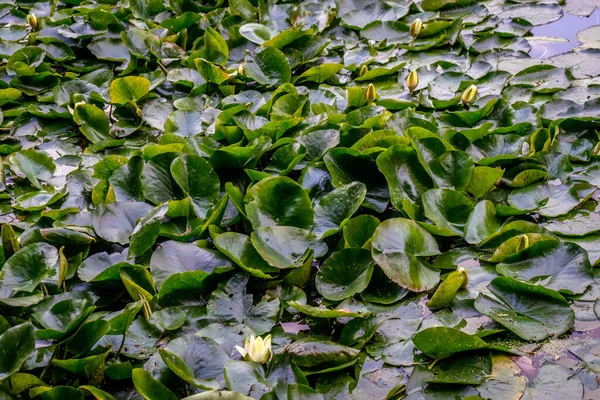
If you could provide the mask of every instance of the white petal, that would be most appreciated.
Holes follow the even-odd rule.
[[[243,356],[241,357],[246,357],[246,356],[248,353],[245,349],[239,346],[235,346],[236,350]]]

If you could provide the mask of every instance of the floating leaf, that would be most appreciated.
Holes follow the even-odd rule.
[[[414,291],[423,291],[432,289],[439,281],[439,271],[420,258],[439,254],[439,248],[434,238],[414,221],[399,218],[385,221],[376,228],[372,240],[372,251],[373,257],[376,262],[390,279],[406,289]]]
[[[526,340],[540,341],[550,336],[558,336],[571,328],[574,321],[574,313],[566,301],[558,292],[539,286],[524,283],[512,278],[499,277],[493,280],[488,288],[493,295],[480,294],[475,303],[476,309],[512,331],[520,337]]]

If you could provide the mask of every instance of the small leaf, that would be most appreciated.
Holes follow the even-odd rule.
[[[112,104],[124,105],[131,101],[135,102],[140,99],[148,93],[150,89],[150,82],[147,78],[132,76],[128,76],[123,78],[118,78],[111,82],[110,87],[110,100]]]

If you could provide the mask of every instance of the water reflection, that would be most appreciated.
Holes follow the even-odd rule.
[[[533,58],[547,58],[559,54],[567,52],[581,45],[577,38],[577,34],[581,31],[591,26],[600,25],[600,9],[597,8],[589,17],[580,17],[569,14],[564,14],[562,18],[549,24],[535,27],[531,31],[533,38],[528,38],[531,48],[529,55]],[[550,40],[543,40],[543,38],[553,38],[560,39],[560,41]]]

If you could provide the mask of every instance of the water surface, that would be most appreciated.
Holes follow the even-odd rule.
[[[533,58],[546,58],[567,52],[581,44],[577,38],[577,34],[581,31],[592,26],[600,25],[600,9],[596,8],[594,12],[588,17],[581,17],[569,14],[564,14],[559,20],[545,25],[534,27],[531,32],[534,37],[538,37],[540,40],[534,39],[529,41],[531,48],[529,55]],[[555,38],[561,41],[546,41],[542,38]]]

